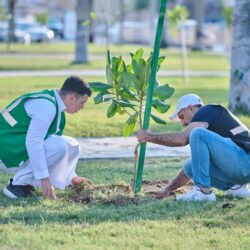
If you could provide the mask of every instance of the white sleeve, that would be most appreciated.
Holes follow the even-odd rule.
[[[31,119],[28,129],[26,139],[26,147],[28,154],[30,162],[31,168],[32,168],[35,179],[40,179],[49,177],[48,167],[47,164],[45,152],[44,140],[47,134],[48,130],[50,126],[53,121],[56,114],[56,108],[54,104],[49,101],[45,99],[30,99],[25,102],[24,106],[26,111],[28,115]]]

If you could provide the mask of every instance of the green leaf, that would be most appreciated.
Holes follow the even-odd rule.
[[[134,54],[130,52],[131,53],[129,53],[131,58],[135,57],[134,56]]]
[[[124,108],[128,107],[131,108],[135,107],[135,105],[128,102],[120,101],[121,100],[117,101],[119,100],[113,100],[115,103],[120,104],[118,105]]]
[[[139,101],[139,99],[137,98],[135,93],[126,86],[123,86],[123,88],[124,92],[128,95],[127,96],[133,100],[135,100]]]
[[[152,102],[152,106],[160,113],[165,113],[169,110],[170,106],[170,105],[165,103],[165,102],[158,100],[153,100]]]
[[[160,86],[155,87],[154,94],[154,96],[158,98],[162,101],[164,101],[169,98],[171,97],[175,90],[176,89],[172,87],[168,84],[164,84],[166,85]]]
[[[134,131],[135,126],[137,121],[138,115],[139,115],[137,111],[135,114],[129,117],[125,124],[123,132],[123,136],[127,137],[127,136],[131,135]]]
[[[101,92],[96,95],[93,100],[94,100],[94,103],[97,104],[108,101],[114,98],[112,97],[111,97],[109,92],[105,91],[103,92]]]
[[[133,68],[131,64],[130,64],[126,66],[127,72],[132,73],[133,73]]]
[[[123,71],[126,72],[127,72],[127,68],[125,62],[123,60]]]
[[[106,77],[108,84],[113,85],[114,79],[112,71],[110,65],[107,65],[106,68]]]
[[[123,79],[125,84],[129,86],[133,85],[138,91],[141,90],[141,84],[139,80],[131,73],[127,72],[123,72],[122,75]]]
[[[166,57],[164,56],[160,56],[158,59],[158,64],[161,65],[163,61],[164,61]]]
[[[162,56],[158,58],[158,62],[157,71],[159,70],[162,63],[165,59],[165,56]]]
[[[152,61],[152,57],[150,57],[146,62],[146,72],[145,81],[148,82],[149,82],[151,73],[151,67]]]
[[[111,59],[110,52],[111,51],[107,50],[107,64],[110,65],[111,63]]]
[[[117,110],[118,106],[113,100],[107,111],[107,117],[110,118],[114,116]]]
[[[124,64],[122,63],[124,63],[121,56],[118,58],[117,67],[117,69],[115,69],[119,72],[122,72],[124,68]]]
[[[139,69],[138,76],[139,80],[141,83],[142,88],[143,90],[147,87],[148,83],[149,82],[145,81],[146,69],[146,63],[144,59],[142,58],[143,59],[139,59]]]
[[[111,85],[99,82],[90,82],[89,84],[90,88],[94,91],[104,91],[109,89],[113,87]]]
[[[144,52],[142,48],[138,49],[133,57],[133,59],[135,59],[137,61],[143,57],[143,54]]]
[[[159,124],[166,125],[167,124],[166,121],[160,118],[153,114],[151,114],[151,118],[157,123]]]
[[[134,74],[135,77],[138,78],[140,72],[138,71],[140,71],[139,64],[136,60],[132,59],[132,66]]]
[[[119,114],[119,115],[123,115],[126,114],[126,113],[125,109],[121,108],[122,107],[118,106],[118,110],[117,110]]]
[[[90,16],[92,19],[96,19],[97,17],[97,16],[96,12],[90,12]]]
[[[88,26],[90,24],[90,20],[88,19],[84,21],[81,23],[81,26]]]

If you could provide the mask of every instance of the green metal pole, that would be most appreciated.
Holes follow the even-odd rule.
[[[143,126],[143,129],[147,129],[149,126],[150,117],[151,113],[151,108],[154,89],[155,82],[156,78],[156,74],[158,63],[159,54],[161,39],[164,21],[165,15],[166,10],[167,0],[161,0],[160,12],[158,20],[157,29],[154,46],[153,56],[151,68],[152,68],[151,73],[150,79],[147,96]],[[136,179],[135,185],[134,192],[137,193],[139,192],[141,188],[142,178],[144,163],[146,148],[146,143],[142,143],[140,147],[140,150],[138,163]]]

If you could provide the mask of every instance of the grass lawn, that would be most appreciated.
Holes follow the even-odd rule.
[[[157,125],[152,121],[150,126],[155,131],[163,132],[180,130],[181,126],[168,120],[168,116],[173,110],[177,99],[182,95],[186,93],[192,92],[196,93],[202,97],[206,103],[219,103],[226,106],[228,105],[228,98],[229,78],[223,78],[214,77],[206,78],[200,78],[191,78],[188,86],[183,85],[182,78],[160,78],[160,83],[170,83],[176,88],[176,92],[169,102],[172,106],[170,111],[162,117],[169,121],[167,126]],[[121,136],[124,122],[127,118],[127,116],[116,116],[110,119],[106,118],[106,112],[108,103],[96,105],[94,104],[92,98],[86,105],[85,109],[74,115],[68,115],[67,117],[68,121],[65,133],[69,135],[78,137],[81,136]],[[24,93],[39,90],[41,89],[59,87],[64,80],[64,78],[60,77],[12,77],[10,78],[0,78],[0,91],[1,95],[0,104],[0,109],[9,103],[13,99]],[[96,78],[86,77],[86,81],[105,81],[104,79],[95,77]],[[245,122],[248,127],[250,127],[250,119],[246,116],[239,116]]]
[[[73,57],[60,57],[48,55],[48,57],[33,56],[26,55],[22,57],[11,57],[1,56],[0,66],[0,70],[49,70],[76,69],[105,69],[106,64],[106,60],[104,55],[98,56],[90,55],[90,62],[84,65],[78,64],[72,64]],[[212,71],[225,70],[229,70],[229,65],[226,58],[222,56],[216,56],[208,58],[202,56],[200,57],[194,56],[191,54],[188,59],[188,69],[191,70]],[[162,65],[162,70],[181,70],[181,59],[180,55],[170,55],[161,53],[161,55],[165,55],[167,58]],[[127,62],[128,60],[128,56],[122,56]]]
[[[0,70],[42,70],[49,69],[47,70],[58,69],[105,69],[106,62],[105,47],[96,45],[89,45],[89,63],[85,65],[73,64],[72,63],[74,56],[74,47],[72,43],[68,44],[63,43],[61,44],[33,44],[27,47],[19,44],[15,44],[7,56],[5,49],[6,49],[5,45],[0,44],[0,53],[2,52],[0,63]],[[190,51],[188,57],[188,66],[189,70],[201,70],[208,71],[229,70],[229,66],[228,59],[223,55],[206,52],[194,52]],[[166,59],[162,66],[162,70],[179,70],[182,68],[180,51],[171,49],[162,49],[160,54],[166,56]],[[134,52],[141,46],[131,46],[125,45],[123,46],[111,46],[110,50],[113,55],[117,56],[122,55],[125,60],[128,60],[129,56],[129,52]],[[152,49],[149,47],[143,47],[147,55]]]
[[[140,204],[127,204],[123,206],[92,204],[87,205],[70,203],[67,199],[67,192],[58,192],[59,200],[54,202],[38,198],[21,199],[17,201],[6,198],[0,193],[0,213],[0,249],[112,249],[244,249],[249,249],[250,239],[250,224],[249,220],[250,212],[250,204],[248,200],[237,200],[226,196],[221,192],[217,192],[217,201],[213,203],[194,203],[176,202],[170,199],[160,200],[153,200],[149,199]],[[128,183],[132,177],[131,170],[134,162],[128,158],[121,160],[101,160],[81,161],[78,166],[78,173],[92,179],[96,183],[115,183],[122,180]],[[144,174],[144,179],[172,178],[181,167],[184,159],[168,158],[154,158],[146,160]],[[0,178],[1,189],[3,188],[9,176],[4,174]],[[231,208],[222,208],[225,202],[232,204]]]

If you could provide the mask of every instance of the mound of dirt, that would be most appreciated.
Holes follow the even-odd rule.
[[[154,195],[150,194],[151,192],[163,190],[169,182],[168,180],[143,180],[142,185],[142,190],[139,195],[134,195],[131,185],[124,182],[120,182],[115,184],[107,185],[98,185],[82,184],[71,187],[68,197],[69,201],[80,203],[97,203],[105,205],[115,204],[114,205],[120,206],[128,204],[137,204],[150,201],[157,198]],[[170,197],[176,196],[176,193],[182,193],[187,192],[188,186],[184,186],[171,194]]]

